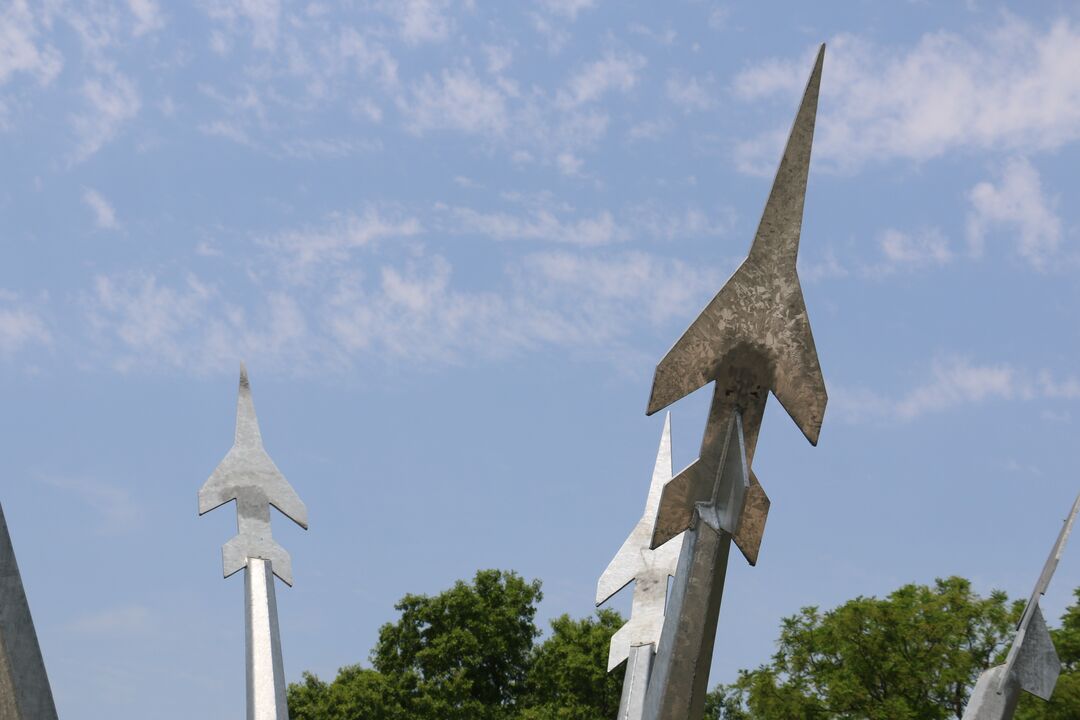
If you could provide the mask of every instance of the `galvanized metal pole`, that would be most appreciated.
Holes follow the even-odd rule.
[[[245,574],[245,608],[247,664],[247,720],[288,720],[288,712],[275,590],[271,561],[263,559],[250,559]]]
[[[719,472],[710,501],[696,504],[693,524],[685,533],[670,604],[665,620],[644,706],[643,719],[648,720],[682,720],[702,717],[710,669],[732,538],[737,531],[746,496],[750,486],[741,418],[737,412],[731,416]]]
[[[617,720],[641,720],[644,716],[644,706],[647,688],[653,665],[655,650],[655,644],[632,645],[628,655],[618,713]]]
[[[52,693],[4,514],[0,506],[0,720],[56,720],[57,714]]]

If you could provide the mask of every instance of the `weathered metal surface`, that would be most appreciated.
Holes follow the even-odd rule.
[[[254,407],[246,369],[242,364],[241,369],[234,446],[199,491],[199,515],[204,514],[232,500],[237,500],[238,534],[222,547],[224,576],[228,577],[246,566],[249,558],[260,558],[272,561],[274,573],[289,585],[293,584],[291,557],[272,537],[270,511],[271,505],[304,528],[308,528],[308,513],[305,505],[265,451]]]
[[[643,515],[600,577],[597,586],[596,605],[602,604],[631,582],[635,582],[630,619],[611,638],[608,665],[609,671],[628,658],[632,647],[642,645],[655,646],[659,639],[663,623],[669,577],[675,573],[682,539],[674,538],[656,549],[650,549],[653,526],[662,488],[672,477],[670,415],[666,417]]]
[[[742,423],[738,413],[733,411],[726,424],[726,439],[712,496],[708,501],[696,503],[691,527],[686,531],[671,598],[646,695],[644,719],[649,720],[690,720],[702,718],[732,535],[737,531],[746,495],[750,485]]]
[[[1003,664],[986,670],[978,679],[961,720],[1006,720],[1013,717],[1020,695],[1019,685],[1015,677],[1009,679]]]
[[[642,720],[644,712],[644,705],[649,678],[653,664],[656,645],[650,644],[632,646],[629,651],[618,712],[617,720]]]
[[[275,575],[288,584],[292,584],[291,558],[285,550],[272,539],[270,511],[271,505],[306,529],[308,525],[307,508],[264,450],[246,369],[241,365],[234,447],[199,491],[199,514],[203,514],[232,500],[237,500],[238,534],[222,547],[224,573],[226,577],[245,567],[246,672],[247,676],[247,720],[288,720],[288,715],[274,580]]]
[[[821,45],[748,257],[656,367],[647,414],[654,413],[710,382],[715,382],[712,406],[699,458],[664,487],[651,546],[657,547],[691,524],[695,504],[711,496],[721,451],[723,430],[732,410],[743,416],[748,464],[752,461],[767,395],[770,389],[813,445],[818,441],[827,396],[796,268],[797,257],[825,45]],[[770,504],[756,477],[752,477],[740,533],[733,538],[749,562],[755,565]]]
[[[247,720],[289,720],[276,599],[271,560],[250,558],[245,576],[245,609],[247,656]]]
[[[4,514],[0,506],[0,720],[56,720],[57,714],[52,693]]]
[[[1011,720],[1022,690],[1049,701],[1061,670],[1061,665],[1039,605],[1057,566],[1080,509],[1080,495],[1075,501],[1054,544],[1020,620],[1005,663],[989,669],[982,674],[973,690],[962,720]]]

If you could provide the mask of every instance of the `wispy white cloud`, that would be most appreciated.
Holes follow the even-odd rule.
[[[437,79],[428,75],[410,88],[409,95],[398,98],[398,104],[410,130],[418,135],[431,130],[446,129],[457,130],[473,134],[500,135],[507,129],[508,121],[507,98],[498,86],[480,79],[469,67],[443,71]]]
[[[1017,252],[1036,269],[1045,269],[1047,261],[1059,249],[1062,233],[1062,222],[1054,209],[1055,201],[1046,195],[1038,172],[1026,158],[1012,158],[1004,164],[998,185],[985,181],[978,184],[968,193],[971,207],[968,217],[967,230],[970,249],[975,256],[982,255],[988,230],[1000,227],[1017,231]]]
[[[560,52],[569,40],[570,34],[566,27],[566,23],[573,23],[581,11],[591,8],[596,4],[596,0],[536,0],[537,11],[529,13],[534,29],[546,39],[549,52],[556,54]]]
[[[204,9],[211,18],[223,24],[228,33],[235,37],[250,37],[253,47],[263,50],[275,50],[278,44],[282,7],[280,0],[214,0],[204,4]]]
[[[497,358],[544,346],[607,357],[622,366],[635,354],[632,337],[700,308],[721,281],[722,269],[702,268],[640,252],[599,253],[590,247],[577,252],[536,253],[511,261],[479,287],[457,279],[449,258],[426,250],[420,240],[378,247],[376,238],[411,234],[416,227],[375,214],[368,218],[344,217],[322,228],[294,230],[259,241],[260,256],[253,261],[246,290],[192,276],[171,282],[151,273],[99,277],[85,308],[96,360],[123,372],[136,370],[206,372],[231,367],[239,357],[256,353],[267,365],[299,373],[331,370],[371,362],[406,362],[429,365]],[[466,212],[459,215],[496,238],[539,236],[546,241],[553,231],[542,223],[532,227],[511,217],[484,217]],[[607,241],[611,216],[554,221],[579,244]],[[443,216],[461,222],[453,209],[443,209]]]
[[[114,69],[86,80],[82,85],[81,92],[85,105],[84,109],[71,119],[78,141],[74,159],[81,162],[96,153],[116,136],[122,126],[136,116],[142,104],[135,84],[128,78]]]
[[[63,64],[62,56],[58,49],[46,42],[41,42],[39,29],[34,14],[25,0],[12,0],[0,12],[0,86],[7,82],[18,73],[26,73],[34,77],[43,85],[49,84],[59,73]]]
[[[922,229],[914,233],[889,228],[882,232],[878,239],[878,245],[881,251],[881,259],[877,262],[861,267],[860,272],[863,276],[880,277],[902,271],[910,271],[944,266],[952,261],[954,257],[948,238],[940,229],[933,227]]]
[[[556,164],[562,174],[569,176],[577,176],[581,174],[581,169],[584,163],[580,157],[570,152],[562,152],[556,158]]]
[[[538,0],[538,4],[547,12],[565,17],[573,21],[581,11],[591,8],[596,5],[596,0]]]
[[[369,206],[361,214],[341,213],[331,215],[326,222],[318,226],[289,230],[258,240],[259,244],[270,252],[274,261],[291,282],[310,280],[313,271],[326,264],[340,264],[348,259],[351,252],[382,239],[411,237],[423,230],[420,220],[413,216]]]
[[[1024,152],[1053,149],[1080,137],[1080,76],[1070,70],[1080,65],[1080,32],[1069,19],[1061,19],[1042,29],[1007,14],[997,26],[977,29],[970,37],[948,32],[925,33],[912,47],[887,47],[857,35],[843,34],[829,40],[815,157],[841,170],[854,170],[867,163],[899,158],[923,161],[960,147]],[[754,100],[777,94],[792,100],[803,90],[815,47],[795,61],[771,59],[748,68],[734,79],[733,91],[743,99]],[[769,173],[775,166],[774,144],[759,137],[746,141],[738,152],[744,172]]]
[[[0,358],[11,356],[31,345],[48,345],[52,340],[52,336],[43,317],[39,311],[19,298],[16,294],[0,290]]]
[[[353,27],[343,27],[337,33],[332,42],[325,45],[321,54],[324,66],[336,73],[347,72],[356,72],[362,77],[372,76],[377,79],[385,89],[395,89],[399,83],[398,70],[398,62],[389,50],[378,40],[364,35]]]
[[[184,284],[178,287],[163,286],[153,274],[140,274],[127,277],[97,276],[92,296],[87,301],[89,326],[95,342],[109,357],[109,364],[118,370],[125,371],[144,362],[163,364],[167,367],[183,367],[191,361],[185,345],[192,327],[207,317],[207,310],[217,291],[191,275]]]
[[[116,229],[118,225],[115,214],[115,210],[105,197],[95,190],[89,188],[85,188],[83,194],[83,201],[91,211],[93,213],[96,226],[102,229]]]
[[[645,67],[646,62],[645,57],[635,53],[620,53],[608,52],[603,58],[586,64],[577,71],[568,81],[565,88],[558,93],[557,101],[560,106],[567,109],[573,108],[598,100],[610,91],[628,92],[636,86],[639,72]]]
[[[663,119],[645,120],[634,124],[627,130],[626,134],[627,140],[634,141],[657,140],[666,134],[671,130],[671,123]]]
[[[568,221],[560,220],[552,210],[544,208],[536,209],[523,216],[504,212],[483,213],[471,208],[454,207],[447,209],[453,220],[453,232],[485,236],[497,240],[534,240],[590,246],[607,244],[616,241],[626,233],[621,232],[610,211],[601,211],[594,216]]]
[[[1080,379],[1070,376],[1059,379],[1047,370],[1030,371],[1005,363],[978,363],[962,356],[937,359],[931,366],[929,378],[895,398],[862,388],[830,387],[830,409],[847,422],[861,422],[867,420],[911,421],[932,414],[953,411],[964,407],[994,402],[1044,402],[1080,399]]]
[[[642,253],[625,253],[604,257],[588,257],[565,252],[532,254],[509,268],[510,289],[501,291],[467,291],[455,288],[451,264],[441,256],[414,258],[401,267],[384,267],[371,288],[354,280],[342,284],[332,300],[331,333],[346,353],[395,358],[421,364],[441,364],[503,357],[537,347],[552,346],[586,354],[601,353],[619,363],[630,353],[629,334],[645,320],[655,327],[699,304],[716,281],[714,274]]]
[[[396,0],[389,5],[399,24],[402,38],[408,43],[414,45],[426,42],[438,42],[446,40],[454,24],[448,14],[449,4],[446,0]]]
[[[710,79],[701,79],[691,76],[671,75],[666,82],[666,93],[669,100],[687,112],[707,110],[716,103],[716,92],[709,87],[712,83]]]
[[[800,253],[798,260],[798,272],[800,279],[806,282],[819,282],[825,280],[835,279],[848,277],[852,272],[838,258],[834,249],[829,246],[821,258],[811,258],[806,252]]]
[[[226,296],[215,286],[193,275],[178,283],[168,282],[151,273],[97,277],[94,293],[86,299],[85,310],[90,337],[97,359],[120,372],[141,371],[167,372],[178,370],[195,373],[214,372],[233,367],[240,359],[257,355],[284,369],[309,367],[308,357],[321,351],[317,338],[310,337],[306,316],[299,303],[281,288],[259,293],[255,299]],[[320,359],[321,366],[332,365],[332,353],[324,352]]]
[[[992,399],[1011,399],[1017,395],[1027,395],[1029,391],[1019,386],[1020,379],[1014,369],[1006,365],[977,365],[961,357],[935,363],[932,372],[932,378],[925,384],[913,389],[896,403],[895,412],[900,419],[910,420],[931,412],[938,412],[961,405],[981,402]]]
[[[165,17],[156,0],[127,0],[128,6],[135,19],[133,34],[139,36],[159,30],[165,26]]]

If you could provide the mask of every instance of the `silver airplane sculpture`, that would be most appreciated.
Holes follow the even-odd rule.
[[[2,507],[0,507],[0,720],[56,720],[57,714],[51,689]]]
[[[672,596],[647,693],[645,717],[649,720],[696,720],[702,716],[730,541],[734,541],[751,564],[756,563],[770,502],[750,468],[769,391],[773,393],[812,444],[817,444],[827,396],[797,273],[796,265],[825,45],[820,47],[748,257],[657,366],[647,413],[655,413],[710,382],[716,383],[699,458],[663,486],[651,547],[657,548],[687,530]]]
[[[288,714],[275,589],[273,579],[274,574],[291,586],[293,582],[290,555],[272,538],[270,511],[271,504],[303,528],[308,528],[307,508],[264,450],[245,366],[241,367],[234,446],[199,491],[199,515],[204,514],[232,500],[237,502],[238,534],[222,547],[224,577],[246,568],[245,585],[246,654],[247,666],[247,720],[288,720]]]
[[[1080,496],[1078,496],[1058,536],[1020,619],[1014,639],[1004,664],[985,670],[977,681],[963,715],[963,720],[1012,720],[1021,692],[1025,691],[1044,700],[1050,699],[1061,670],[1061,665],[1039,606],[1040,597],[1044,595],[1062,554],[1067,540],[1080,509]]]
[[[668,578],[675,574],[683,538],[677,536],[656,549],[650,549],[654,522],[663,486],[672,476],[670,413],[665,420],[643,515],[600,577],[597,585],[596,604],[601,605],[633,581],[634,587],[630,619],[611,638],[608,665],[609,672],[627,660],[618,720],[641,720],[644,705],[645,694],[656,648],[660,638],[668,592]]]

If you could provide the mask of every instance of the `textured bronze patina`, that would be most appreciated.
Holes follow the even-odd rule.
[[[712,381],[715,385],[699,458],[663,486],[650,546],[657,549],[685,530],[678,567],[646,693],[642,720],[698,720],[702,719],[731,542],[735,542],[751,565],[756,563],[770,502],[750,468],[769,391],[779,400],[812,444],[817,442],[827,397],[796,269],[797,254],[824,52],[822,45],[811,74],[759,226],[748,257],[657,366],[647,413],[652,414]]]
[[[712,493],[729,418],[734,410],[742,413],[748,463],[752,460],[768,392],[773,393],[812,444],[818,442],[827,396],[796,268],[806,188],[825,45],[821,46],[748,257],[657,366],[647,413],[654,413],[711,382],[715,383],[712,403],[699,458],[665,486],[652,542],[655,548],[689,527],[695,502],[707,499]],[[735,541],[751,565],[756,564],[770,501],[751,471],[751,487]]]
[[[57,714],[49,682],[3,510],[0,507],[0,720],[56,720]]]

